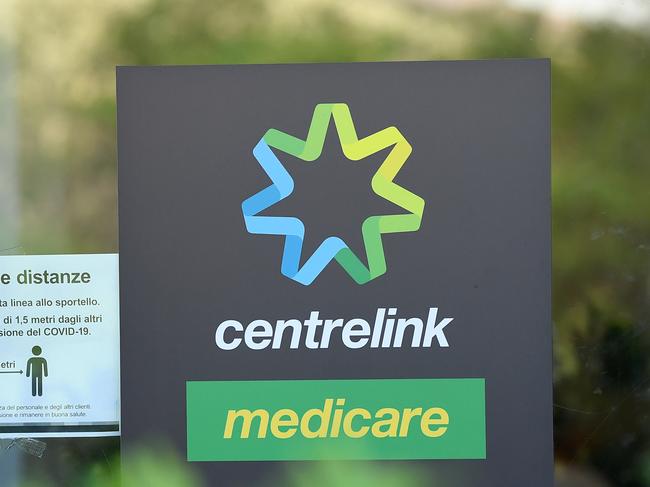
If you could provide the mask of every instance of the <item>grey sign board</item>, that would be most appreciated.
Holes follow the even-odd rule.
[[[552,486],[552,397],[550,290],[550,64],[548,60],[159,67],[119,67],[117,73],[118,112],[122,389],[122,438],[125,451],[154,439],[167,441],[212,485],[259,485],[298,465],[315,466],[318,460],[380,461],[371,465],[425,472],[432,485]]]

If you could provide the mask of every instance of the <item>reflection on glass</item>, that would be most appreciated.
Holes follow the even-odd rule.
[[[553,173],[555,377],[555,425],[558,486],[600,485],[637,486],[650,485],[650,336],[648,332],[650,300],[650,137],[650,34],[649,6],[642,0],[619,2],[567,0],[458,1],[338,0],[177,1],[167,0],[115,0],[100,2],[69,0],[5,0],[0,3],[0,251],[15,253],[71,253],[116,251],[116,182],[114,71],[115,64],[178,64],[550,56],[553,61]],[[90,471],[104,471],[115,462],[119,442],[111,439],[81,440],[52,440],[42,460],[13,448],[0,454],[3,485],[48,485],[44,479],[71,486]],[[338,478],[317,466],[290,478]],[[386,480],[385,485],[420,485],[413,483]],[[151,471],[164,463],[150,457]]]

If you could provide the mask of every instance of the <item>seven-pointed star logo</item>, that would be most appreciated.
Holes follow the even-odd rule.
[[[327,103],[316,105],[306,141],[275,129],[269,129],[255,147],[252,153],[272,181],[271,185],[245,200],[241,205],[247,230],[253,234],[284,235],[285,241],[281,269],[282,274],[304,285],[311,284],[331,260],[335,259],[357,284],[364,284],[384,274],[387,270],[382,240],[382,234],[409,232],[419,230],[425,204],[423,199],[395,183],[394,179],[413,149],[397,128],[392,126],[360,139],[357,135],[348,106],[343,103]],[[304,161],[314,161],[321,155],[330,119],[333,118],[344,154],[350,160],[357,161],[392,146],[391,151],[372,178],[371,187],[377,195],[399,206],[408,212],[404,214],[369,216],[361,226],[368,266],[360,260],[341,238],[333,236],[326,238],[306,261],[300,266],[305,229],[301,220],[295,217],[259,216],[261,212],[290,195],[294,187],[294,181],[273,152],[272,148],[294,156]]]

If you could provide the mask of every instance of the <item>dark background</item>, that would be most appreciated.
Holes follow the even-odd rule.
[[[445,483],[490,486],[552,485],[552,410],[551,406],[549,61],[506,61],[160,68],[118,68],[118,131],[122,353],[122,444],[125,449],[155,438],[169,439],[185,455],[185,380],[452,377],[485,377],[487,390],[488,460],[422,463]],[[266,129],[273,127],[304,138],[317,102],[344,102],[349,105],[360,138],[395,124],[415,148],[396,181],[427,201],[421,229],[416,233],[388,235],[384,237],[389,273],[363,286],[357,285],[334,263],[310,287],[304,287],[279,274],[283,237],[247,234],[240,209],[241,201],[270,184],[251,151]],[[244,322],[308,317],[310,310],[319,310],[322,317],[373,318],[377,307],[398,307],[400,316],[425,318],[429,307],[440,307],[439,317],[455,317],[446,330],[450,348],[348,350],[336,338],[329,350],[218,350],[213,341],[215,326],[228,318]],[[309,164],[277,153],[295,179],[296,192],[265,214],[304,217],[308,237],[304,249],[308,256],[326,235],[338,235],[361,250],[361,223],[368,215],[404,212],[371,193],[370,180],[385,154],[356,162],[344,160],[333,128],[321,158]],[[193,463],[213,485],[259,485],[279,464],[269,463]]]

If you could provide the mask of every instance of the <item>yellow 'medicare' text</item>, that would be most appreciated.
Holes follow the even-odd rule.
[[[322,409],[315,408],[307,410],[300,416],[295,410],[287,408],[279,409],[272,413],[265,409],[250,410],[246,409],[228,410],[223,438],[232,440],[236,425],[240,425],[238,437],[242,439],[249,439],[254,423],[257,430],[256,438],[266,439],[269,429],[272,436],[278,439],[288,439],[297,434],[309,439],[318,438],[337,438],[342,435],[351,438],[362,438],[369,434],[377,438],[387,438],[406,437],[413,431],[420,431],[422,435],[431,438],[438,438],[446,434],[449,424],[449,415],[445,409],[438,407],[431,407],[427,409],[420,407],[399,409],[387,407],[378,408],[374,413],[365,408],[357,407],[345,411],[345,398],[333,399],[327,398]]]

